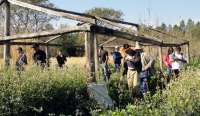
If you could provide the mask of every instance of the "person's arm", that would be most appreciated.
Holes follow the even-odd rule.
[[[108,52],[106,52],[106,59],[105,63],[107,64],[109,59],[108,54]]]

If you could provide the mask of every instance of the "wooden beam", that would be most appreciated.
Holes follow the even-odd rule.
[[[114,37],[112,38],[111,38],[104,42],[98,45],[101,46],[102,46],[111,42],[112,42],[118,38]]]
[[[120,31],[107,28],[98,26],[92,26],[93,29],[94,27],[95,32],[99,34],[105,34],[103,35],[113,36],[117,37],[122,38],[133,41],[137,41],[141,43],[148,43],[156,45],[161,45],[162,43],[162,41],[154,38],[149,38],[145,36],[137,36],[137,35],[126,32],[124,32]]]
[[[189,41],[187,45],[186,43],[186,53],[187,63],[190,63],[190,48]]]
[[[96,75],[99,69],[99,64],[98,51],[98,41],[96,33],[94,36],[94,49],[95,55],[94,53],[95,57],[94,55],[95,61],[95,73]]]
[[[68,27],[60,29],[49,31],[44,31],[35,33],[27,34],[19,34],[10,36],[2,37],[0,38],[3,39],[5,40],[0,40],[0,42],[2,41],[21,40],[37,38],[44,37],[53,36],[60,35],[68,33],[72,33],[79,32],[89,31],[89,26],[83,25],[85,26],[78,26]]]
[[[5,1],[5,0],[1,0],[0,3],[0,7]]]
[[[4,42],[0,42],[0,45],[6,45],[4,44],[13,45],[19,45],[26,46],[30,46],[34,44],[38,44],[42,46],[51,46],[54,47],[52,46],[56,47],[63,46],[60,44],[51,44],[47,43],[35,42],[7,42],[9,43]]]
[[[120,21],[112,19],[97,17],[99,16],[94,16],[82,13],[79,13],[71,11],[64,10],[55,8],[51,8],[46,6],[33,5],[33,4],[23,2],[15,0],[8,0],[10,3],[16,5],[27,8],[41,12],[46,13],[52,15],[59,16],[65,18],[74,20],[88,23],[92,24],[96,24],[97,19],[98,20],[111,25],[125,29],[130,31],[131,30],[127,28],[120,25],[119,24],[119,23],[124,24],[130,25],[138,27],[138,25],[132,23]],[[110,25],[109,28],[112,28]],[[107,25],[106,27],[108,27]]]
[[[69,19],[75,20],[78,21],[85,22],[93,24],[95,24],[95,20],[89,17],[84,16],[84,17],[79,15],[75,15],[69,12],[66,12],[66,11],[54,8],[47,7],[36,5],[35,5],[28,3],[23,2],[15,0],[8,0],[10,3],[16,5],[27,8],[38,11],[45,13],[49,13],[47,14],[63,17]]]
[[[56,35],[58,36],[55,36],[51,38],[46,41],[45,42],[45,43],[49,43],[59,38],[60,37],[62,36],[60,35]]]
[[[4,5],[5,9],[4,7],[5,16],[4,29],[4,34],[5,36],[9,36],[10,34],[10,3],[7,1],[5,1],[4,3],[5,7]],[[5,44],[4,47],[4,61],[5,65],[4,63],[5,67],[6,67],[10,65],[10,56],[11,58],[10,49],[10,45],[8,44]],[[5,39],[4,37],[3,39]],[[9,41],[7,42],[9,43]]]
[[[87,38],[87,46],[86,47],[88,51],[87,56],[88,54],[87,59],[87,64],[88,68],[87,66],[89,75],[88,81],[89,83],[96,82],[95,69],[95,60],[94,55],[95,57],[94,47],[94,43],[95,31],[92,29],[91,28],[90,37]]]
[[[163,70],[163,66],[162,53],[162,46],[159,46],[159,59],[160,65],[160,69]]]

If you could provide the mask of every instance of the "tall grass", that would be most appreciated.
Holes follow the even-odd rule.
[[[62,70],[58,69],[52,70],[42,70],[38,67],[32,67],[28,70],[20,74],[12,69],[8,70],[1,70],[0,75],[0,115],[18,115],[22,116],[25,115],[29,116],[34,115],[62,115],[60,114],[69,115],[89,115],[90,110],[95,106],[95,102],[89,98],[87,91],[87,86],[86,82],[87,78],[86,74],[84,70],[74,66],[72,67],[68,67],[68,69],[64,69]]]
[[[110,116],[109,115],[117,116],[138,115],[160,116],[161,115],[178,116],[187,115],[196,116],[200,115],[200,73],[200,69],[197,68],[196,70],[188,70],[182,73],[179,81],[174,81],[169,84],[166,90],[159,92],[152,96],[146,96],[143,101],[136,103],[128,105],[125,109],[112,111],[108,111],[100,115]]]

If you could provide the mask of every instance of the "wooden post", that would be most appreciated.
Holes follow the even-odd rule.
[[[189,46],[190,48],[189,43],[189,41],[187,45],[186,43],[186,51],[187,63],[190,63],[190,53]]]
[[[47,66],[49,67],[50,66],[49,59],[49,46],[47,46],[49,45],[45,46],[46,57],[47,61]]]
[[[85,44],[86,46],[85,45],[86,50],[86,54],[87,62],[86,64],[87,70],[89,74],[88,77],[89,75],[88,81],[89,83],[96,82],[95,71],[95,57],[94,59],[95,54],[94,45],[95,31],[91,28],[90,36],[88,38],[88,33],[87,35]]]
[[[6,36],[10,36],[10,3],[6,0],[4,4],[5,6],[4,5],[5,9],[4,7],[5,16],[4,29],[4,35]],[[6,64],[4,64],[6,67],[10,65],[10,56],[11,58],[10,51],[10,45],[9,44],[5,44],[4,47],[4,63]]]
[[[159,46],[159,57],[160,65],[160,69],[163,70],[163,66],[162,55],[162,46]]]
[[[95,73],[97,73],[99,68],[99,64],[98,55],[98,44],[97,35],[95,35],[94,38],[94,43],[95,57]]]

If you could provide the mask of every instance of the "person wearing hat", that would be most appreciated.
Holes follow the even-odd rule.
[[[22,48],[20,47],[17,48],[18,56],[16,63],[16,70],[19,71],[23,71],[24,69],[24,65],[27,65],[27,57]]]
[[[40,48],[39,44],[34,44],[32,47],[34,51],[33,58],[34,62],[38,65],[42,66],[44,68],[46,65],[46,53],[42,50]]]
[[[140,70],[141,65],[140,65],[141,63],[139,54],[134,50],[133,49],[130,49],[126,50],[126,55],[125,59],[127,64],[128,69],[127,72],[127,79],[129,90],[131,90],[134,96],[135,94],[136,96],[139,95],[139,82],[140,82],[139,78],[139,74],[141,69]]]
[[[119,51],[119,46],[115,46],[115,51],[112,53],[113,59],[115,66],[115,70],[116,72],[120,72],[121,62],[122,56],[120,52]]]
[[[134,50],[140,54],[141,59],[142,69],[139,75],[140,75],[140,88],[142,93],[146,93],[148,90],[148,84],[147,79],[151,76],[152,76],[155,71],[154,66],[154,59],[145,52],[144,51],[140,46],[138,41],[137,43],[136,41],[136,44]]]

